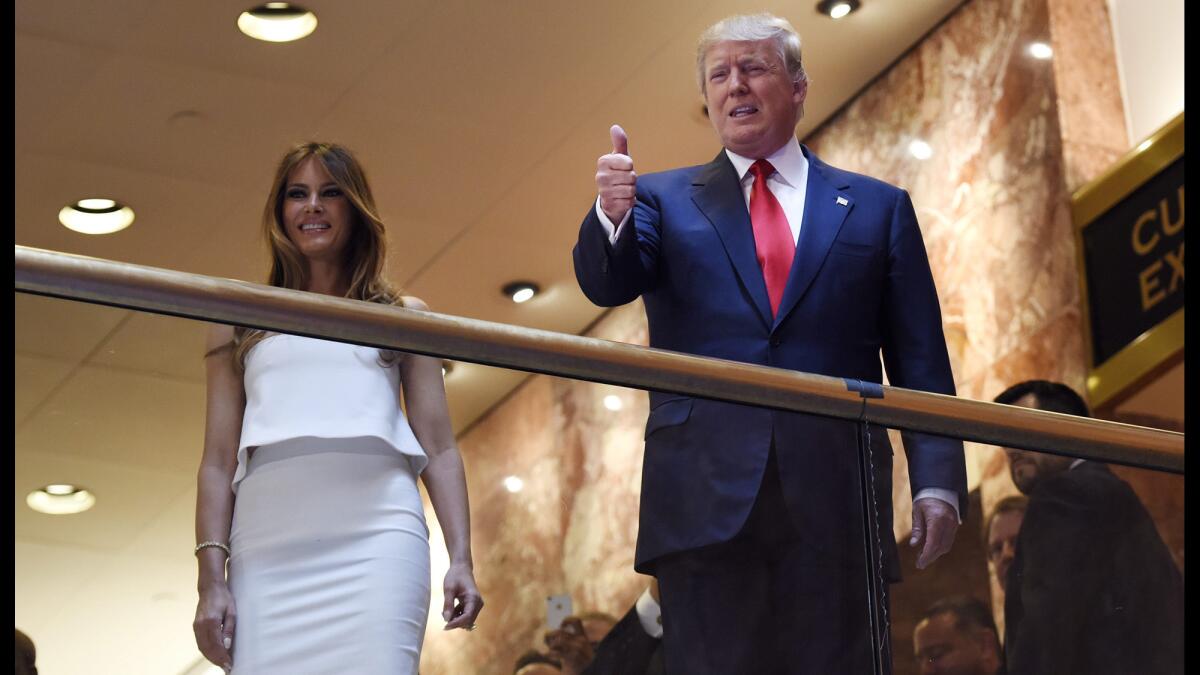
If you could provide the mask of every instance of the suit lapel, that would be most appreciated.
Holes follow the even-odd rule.
[[[812,283],[845,219],[854,206],[853,200],[840,189],[847,187],[844,182],[826,173],[827,166],[812,154],[802,145],[802,149],[809,162],[809,167],[801,231],[796,253],[773,328],[781,323],[804,295]]]
[[[693,182],[692,200],[704,214],[716,230],[728,256],[743,286],[748,292],[758,313],[766,326],[771,325],[771,313],[763,274],[757,259],[752,227],[736,171],[723,149],[712,162],[700,170]]]

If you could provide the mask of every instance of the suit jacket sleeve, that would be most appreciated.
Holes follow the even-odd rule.
[[[638,195],[631,219],[619,231],[615,244],[609,242],[607,233],[596,215],[594,202],[584,218],[573,254],[574,268],[579,285],[586,297],[596,305],[609,307],[628,303],[654,287],[657,274],[659,247],[659,214],[652,199],[639,184]]]
[[[635,608],[631,608],[626,614],[610,631],[600,643],[596,650],[593,662],[583,671],[583,675],[639,675],[647,672],[655,652],[660,644],[660,640],[649,636],[641,624]]]
[[[946,346],[938,297],[926,251],[913,207],[907,192],[901,190],[894,205],[889,237],[887,286],[883,305],[882,336],[882,354],[890,385],[954,396],[956,391]],[[904,431],[902,437],[908,460],[911,487],[914,495],[924,488],[941,488],[957,491],[959,498],[959,513],[962,520],[967,517],[966,475],[962,441],[958,439]]]

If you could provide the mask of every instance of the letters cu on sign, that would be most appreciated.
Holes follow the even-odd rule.
[[[1179,241],[1178,246],[1164,251],[1158,248],[1164,237],[1173,237],[1184,229],[1184,185],[1179,185],[1177,189],[1177,203],[1173,205],[1167,196],[1160,200],[1158,208],[1144,211],[1133,224],[1131,231],[1131,243],[1135,254],[1143,257],[1152,256],[1152,261],[1139,274],[1140,295],[1143,312],[1148,310],[1182,287],[1184,279],[1184,241]]]

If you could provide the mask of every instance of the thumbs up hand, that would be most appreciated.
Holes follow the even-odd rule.
[[[618,225],[635,203],[636,191],[636,173],[633,169],[633,162],[628,153],[628,138],[624,130],[618,125],[613,125],[610,129],[613,151],[600,157],[597,163],[596,183],[598,188],[601,208],[614,225]]]

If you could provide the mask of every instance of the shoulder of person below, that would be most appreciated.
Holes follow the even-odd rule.
[[[1139,501],[1131,486],[1113,473],[1103,464],[1088,462],[1076,468],[1064,471],[1048,478],[1031,495],[1030,508],[1042,503],[1053,501],[1065,501],[1085,506],[1091,510],[1102,512],[1126,508],[1131,499]]]

